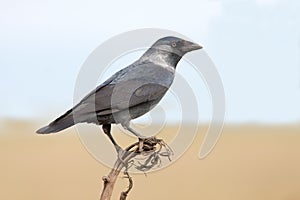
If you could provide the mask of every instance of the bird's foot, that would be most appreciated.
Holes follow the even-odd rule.
[[[155,150],[155,146],[158,142],[160,140],[154,137],[150,137],[148,138],[139,138],[139,140],[138,149],[140,153],[145,152],[147,152]]]

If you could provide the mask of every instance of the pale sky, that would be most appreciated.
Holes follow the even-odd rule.
[[[36,0],[22,1],[0,1],[0,65],[1,69],[0,78],[0,91],[2,95],[0,107],[0,118],[21,118],[30,119],[45,118],[49,121],[70,108],[73,103],[73,92],[77,75],[84,61],[95,48],[111,37],[126,31],[142,28],[159,28],[172,30],[180,33],[203,45],[207,53],[212,59],[222,78],[226,96],[226,121],[231,122],[272,122],[276,123],[300,121],[300,4],[298,0],[215,0],[185,1],[181,3],[174,1],[108,1],[104,2],[96,1],[52,1]],[[201,114],[204,121],[210,118],[211,112],[211,106],[209,100],[209,95],[206,91],[199,93],[200,102]],[[192,72],[185,72],[186,68],[181,67],[182,73],[187,75]],[[200,88],[205,89],[204,83]],[[169,102],[167,97],[164,102]]]

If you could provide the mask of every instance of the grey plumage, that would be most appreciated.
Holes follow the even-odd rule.
[[[161,99],[165,94],[171,85],[173,81],[177,64],[185,53],[202,48],[202,47],[194,43],[175,37],[166,37],[160,39],[151,46],[142,56],[142,57],[132,64],[116,73],[86,96],[74,107],[48,125],[38,130],[37,133],[44,134],[57,132],[67,128],[77,123],[94,123],[100,125],[104,125],[103,129],[105,133],[110,132],[110,124],[117,123],[121,123],[123,127],[140,137],[140,135],[130,128],[129,124],[130,120],[138,117],[146,113],[154,107]]]

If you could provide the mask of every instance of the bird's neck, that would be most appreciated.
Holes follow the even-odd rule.
[[[160,65],[164,65],[171,66],[175,69],[182,56],[172,52],[168,52],[161,50],[155,49],[151,49],[150,47],[140,59],[140,61],[149,61],[156,64]]]

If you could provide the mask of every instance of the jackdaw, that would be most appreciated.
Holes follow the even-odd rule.
[[[37,133],[41,134],[45,134],[58,132],[74,125],[74,124],[86,122],[101,125],[104,132],[107,135],[118,151],[121,149],[114,139],[111,134],[111,124],[120,124],[126,129],[138,137],[142,144],[144,137],[130,127],[130,120],[142,116],[153,108],[163,97],[170,87],[174,79],[176,66],[182,57],[188,52],[202,48],[200,45],[177,37],[169,36],[160,39],[153,44],[136,62],[117,72],[82,99],[79,103],[48,125],[38,130]]]

